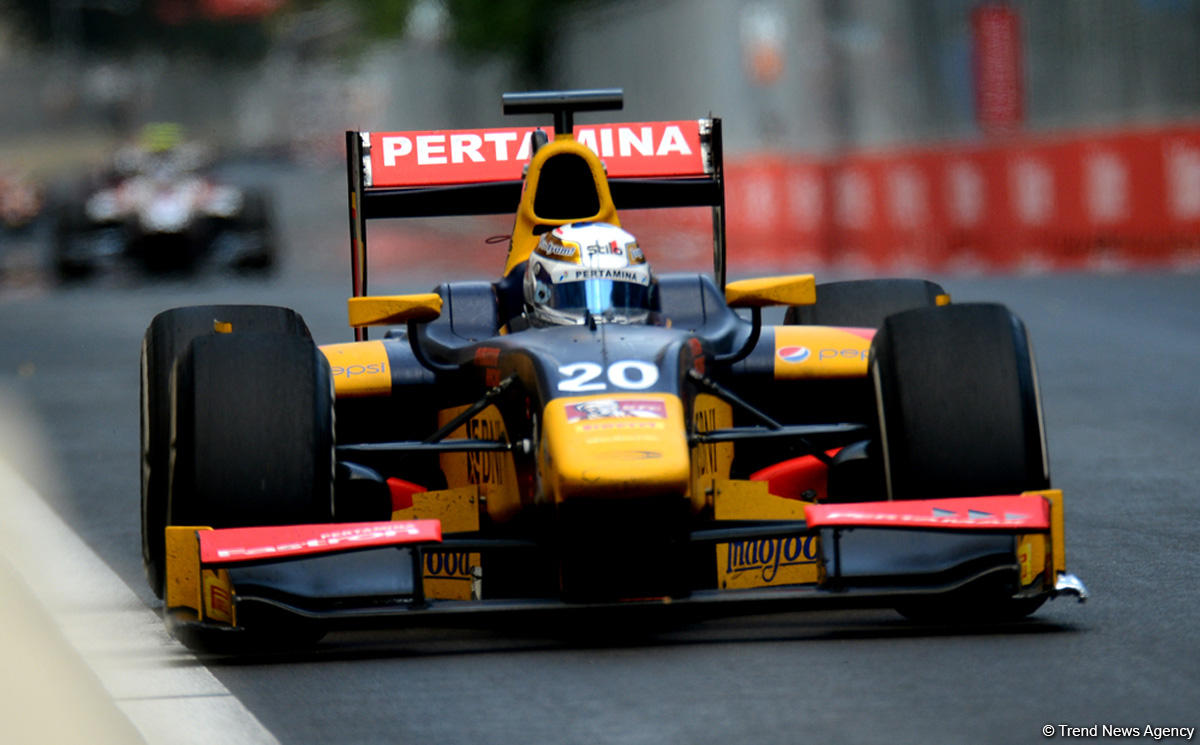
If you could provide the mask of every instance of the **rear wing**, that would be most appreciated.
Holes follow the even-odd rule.
[[[346,131],[346,143],[353,294],[356,298],[367,294],[367,220],[383,218],[456,216],[516,213],[521,197],[526,165],[543,136],[554,139],[549,127],[513,127],[491,129],[396,132]],[[725,230],[723,156],[720,118],[658,122],[572,125],[572,111],[621,108],[621,91],[614,90],[505,94],[504,113],[554,112],[556,128],[572,131],[576,140],[590,148],[605,164],[613,202],[617,209],[711,207],[713,212],[714,276],[722,288],[725,280]]]

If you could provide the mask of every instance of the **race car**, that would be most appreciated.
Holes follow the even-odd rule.
[[[352,288],[347,310],[355,340],[317,346],[300,316],[290,309],[249,305],[176,308],[160,313],[147,328],[142,350],[142,548],[147,575],[174,634],[194,645],[312,639],[332,628],[494,622],[501,618],[696,617],[828,607],[882,607],[933,622],[1013,620],[1064,594],[1086,599],[1087,590],[1065,565],[1062,492],[1051,486],[1036,376],[1028,333],[1014,313],[997,304],[953,304],[938,284],[916,278],[817,283],[809,274],[725,281],[723,156],[720,119],[575,126],[574,113],[621,108],[619,89],[505,94],[506,114],[553,114],[553,131],[543,127],[422,132],[347,132]],[[367,224],[377,218],[515,214],[504,267],[496,281],[450,281],[419,295],[372,295],[367,292]],[[658,274],[619,211],[687,206],[713,210],[714,272]],[[783,325],[764,325],[762,307],[787,306]]]
[[[60,200],[55,221],[53,247],[53,269],[61,280],[80,279],[115,265],[129,265],[152,274],[195,270],[206,264],[250,272],[270,269],[275,260],[275,236],[267,194],[216,180],[204,167],[207,159],[200,145],[183,140],[181,132],[175,125],[150,125],[137,144],[118,150],[109,171]]]

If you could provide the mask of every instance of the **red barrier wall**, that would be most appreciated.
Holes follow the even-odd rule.
[[[1162,129],[1066,135],[1043,139],[1009,139],[995,144],[854,153],[833,161],[768,153],[730,158],[727,167],[728,227],[731,265],[796,266],[814,263],[867,271],[1046,270],[1158,267],[1200,267],[1200,126],[1182,126]]]

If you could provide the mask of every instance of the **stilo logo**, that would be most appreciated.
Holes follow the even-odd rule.
[[[779,349],[777,353],[780,359],[788,362],[799,363],[806,361],[810,355],[810,350],[802,346],[787,346]]]

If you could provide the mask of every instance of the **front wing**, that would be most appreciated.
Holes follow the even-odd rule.
[[[527,550],[536,547],[524,541],[487,539],[476,534],[443,537],[438,520],[223,529],[177,526],[167,527],[166,622],[180,638],[197,631],[240,632],[262,618],[291,618],[318,623],[323,629],[443,625],[490,625],[499,617],[515,621],[530,615],[544,620],[610,612],[696,618],[789,611],[814,608],[891,607],[923,597],[934,598],[989,583],[1013,589],[1013,598],[1053,597],[1065,593],[1086,600],[1086,588],[1064,568],[1062,492],[1051,490],[1008,496],[821,505],[802,502],[804,520],[716,520],[690,532],[689,543],[714,546],[726,569],[752,569],[773,576],[794,557],[815,565],[795,583],[720,584],[721,589],[696,590],[685,596],[584,603],[549,598],[449,600],[426,597],[431,556],[446,563],[476,552]],[[477,598],[482,578],[477,571],[464,577]]]

